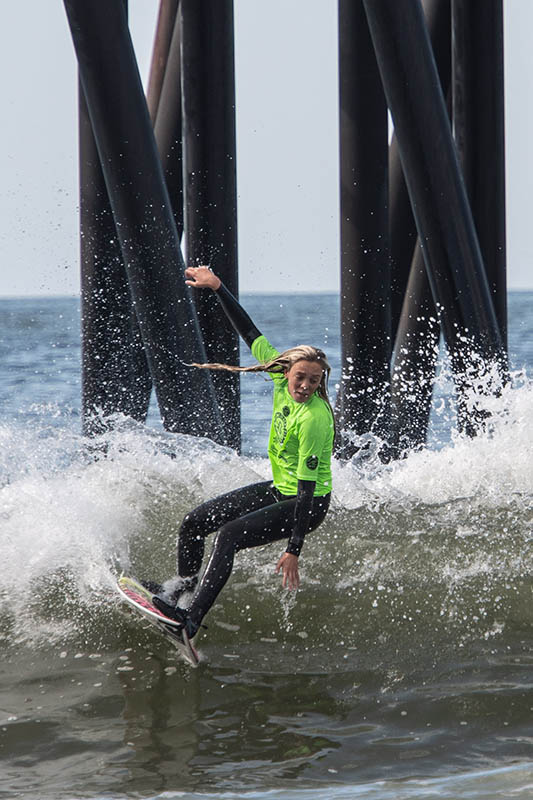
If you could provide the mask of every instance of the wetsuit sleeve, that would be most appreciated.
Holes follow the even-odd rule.
[[[312,510],[313,498],[316,482],[308,480],[298,480],[297,498],[294,516],[294,526],[285,552],[299,556],[303,545],[305,535],[307,532],[309,524],[309,517]]]
[[[225,286],[221,281],[219,289],[215,291],[218,301],[233,327],[250,348],[252,344],[261,334],[247,313],[237,300]]]

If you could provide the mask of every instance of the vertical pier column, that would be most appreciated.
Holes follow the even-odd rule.
[[[121,413],[141,422],[145,421],[149,405],[152,383],[136,318],[131,302],[123,260],[82,86],[79,81],[78,91],[79,147],[80,247],[82,360],[82,429],[86,435],[102,433],[107,427],[106,417],[115,413]],[[127,14],[127,0],[122,1]]]
[[[504,347],[507,341],[506,228],[505,213],[505,146],[504,113],[503,0],[452,0],[453,41],[453,116],[454,134],[486,271],[487,278]]]
[[[145,421],[149,405],[152,383],[140,333],[130,296],[124,263],[83,92],[80,84],[79,92],[80,230],[82,365],[82,422],[83,432],[90,435],[102,432],[106,428],[105,416],[120,412],[140,422]]]
[[[340,437],[338,455],[348,459],[356,450],[350,438],[350,432],[360,435],[371,431],[387,439],[389,427],[391,333],[390,326],[390,272],[388,238],[388,131],[387,108],[362,2],[358,0],[339,0],[340,164],[341,197],[340,202],[341,228],[341,322],[342,376],[337,408]]]
[[[208,373],[186,365],[193,361],[204,361],[205,357],[191,300],[183,281],[183,261],[146,103],[128,28],[126,14],[121,0],[64,0],[65,7],[79,64],[80,75],[128,278],[128,282],[164,424],[168,430],[205,435],[220,441],[222,437],[221,422]]]
[[[181,0],[179,14],[181,25],[181,47],[185,228],[185,250],[188,265],[209,264],[234,295],[238,295],[236,156],[235,129],[234,30],[233,0]],[[208,358],[211,362],[239,363],[239,339],[228,322],[211,292],[195,292],[194,297]],[[240,406],[239,375],[217,371],[212,377],[223,419],[228,443],[238,449],[240,445]]]

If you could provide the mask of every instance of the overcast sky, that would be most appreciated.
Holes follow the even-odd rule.
[[[338,287],[338,146],[336,0],[235,0],[240,274],[241,291],[335,291]],[[0,67],[3,107],[0,156],[1,189],[0,194],[0,296],[79,293],[77,150],[77,67],[62,0],[27,0],[3,4],[0,34]],[[533,114],[531,98],[533,59],[530,37],[533,26],[533,0],[505,0],[506,47],[507,234],[509,288],[533,288],[530,204],[533,191]],[[130,23],[141,74],[146,82],[159,0],[130,0]]]

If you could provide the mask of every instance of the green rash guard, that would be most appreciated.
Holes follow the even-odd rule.
[[[331,462],[334,433],[333,419],[329,405],[315,393],[304,403],[297,403],[289,394],[287,378],[282,373],[268,373],[274,383],[273,404],[273,414],[269,438],[268,451],[272,469],[274,486],[284,495],[291,496],[297,495],[299,480],[316,481],[314,496],[324,496],[332,491]],[[253,356],[262,364],[277,357],[279,353],[262,334],[252,342],[251,348]]]

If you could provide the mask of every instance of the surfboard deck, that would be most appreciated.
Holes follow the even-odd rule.
[[[197,666],[199,662],[199,656],[185,632],[176,621],[168,617],[152,604],[152,594],[135,579],[128,576],[122,575],[117,582],[117,586],[121,599],[125,601],[130,608],[141,615],[158,629],[165,637],[169,639],[186,661],[193,666]]]

